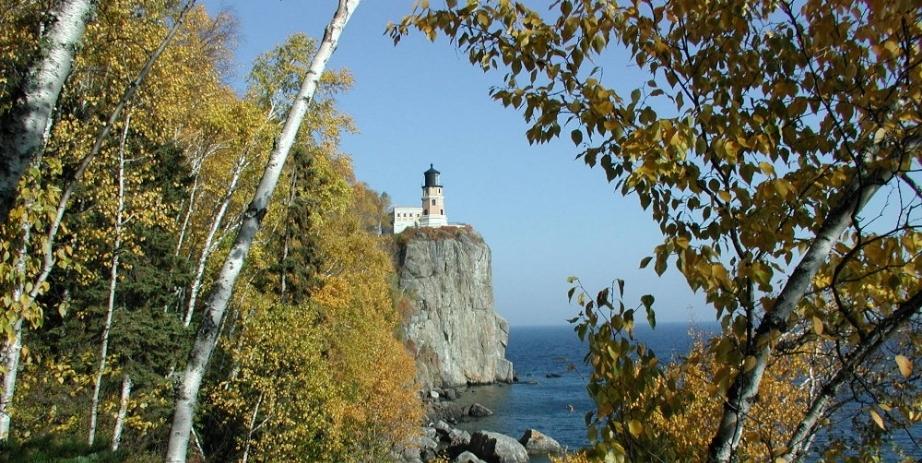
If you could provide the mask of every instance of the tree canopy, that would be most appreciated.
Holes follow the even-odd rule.
[[[635,198],[659,225],[664,239],[639,265],[661,274],[671,265],[680,270],[691,289],[704,292],[724,330],[709,344],[719,405],[708,419],[720,421],[709,438],[708,461],[769,457],[785,461],[801,459],[835,410],[849,410],[860,427],[860,448],[878,448],[881,434],[899,431],[919,421],[918,385],[911,367],[920,347],[917,327],[920,302],[920,161],[920,10],[914,2],[663,1],[554,1],[546,11],[536,11],[520,1],[447,1],[437,7],[425,2],[389,31],[396,42],[415,29],[431,39],[443,34],[485,72],[502,71],[502,84],[490,92],[494,100],[521,113],[529,124],[527,140],[540,143],[566,135],[587,165],[600,168],[621,194]],[[659,448],[641,445],[657,434],[644,424],[656,413],[677,413],[673,399],[688,384],[658,380],[666,374],[653,353],[634,342],[631,332],[635,310],[643,310],[654,325],[653,296],[645,296],[636,308],[619,301],[622,283],[591,297],[575,286],[582,312],[575,321],[580,335],[590,340],[593,371],[589,389],[598,406],[590,428],[598,453],[642,462],[654,456]],[[804,417],[768,448],[752,452],[754,419],[748,418],[770,376],[778,377],[784,357],[810,351],[809,369],[787,379],[812,391],[799,411]],[[636,65],[646,76],[642,82],[628,82],[618,69]],[[850,447],[834,439],[824,447],[833,453]],[[626,404],[620,394],[636,398],[641,404]],[[617,50],[630,58],[619,62]]]

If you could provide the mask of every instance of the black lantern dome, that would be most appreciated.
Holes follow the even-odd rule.
[[[439,183],[439,178],[440,172],[434,169],[433,164],[430,164],[430,169],[424,172],[425,182],[424,187],[442,187]]]

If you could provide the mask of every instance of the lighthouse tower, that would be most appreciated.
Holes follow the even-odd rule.
[[[443,192],[443,187],[439,183],[439,178],[440,172],[434,169],[433,165],[430,163],[430,169],[424,172],[424,184],[422,187],[422,215],[419,221],[419,227],[440,227],[448,225],[447,217],[445,210]]]

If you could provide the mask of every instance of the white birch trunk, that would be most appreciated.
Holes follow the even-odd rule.
[[[18,373],[22,344],[22,328],[23,320],[20,316],[14,325],[14,336],[13,341],[6,344],[3,351],[5,372],[3,382],[2,396],[0,396],[0,442],[4,442],[8,440],[10,431],[12,414],[10,409],[12,401],[14,397],[16,381]],[[23,294],[20,288],[19,295]]]
[[[731,461],[739,444],[747,417],[758,393],[761,380],[768,363],[772,349],[772,336],[788,332],[787,320],[810,288],[814,277],[828,257],[834,245],[852,222],[853,215],[858,213],[881,187],[893,177],[893,172],[877,172],[862,181],[855,179],[850,187],[844,192],[837,205],[831,209],[807,250],[782,289],[771,311],[767,313],[757,329],[753,346],[757,346],[752,354],[756,360],[754,368],[739,373],[727,394],[720,423],[717,431],[709,446],[708,462],[727,463]]]
[[[56,236],[60,228],[71,197],[82,180],[84,174],[102,147],[112,127],[128,104],[132,100],[149,74],[157,60],[175,36],[181,26],[186,15],[197,0],[188,0],[178,15],[167,34],[154,52],[150,55],[139,73],[126,89],[106,123],[97,135],[92,148],[82,159],[71,180],[64,189],[59,199],[57,207],[44,244],[43,255],[43,266],[38,276],[33,283],[33,289],[30,293],[30,297],[34,299],[38,294],[39,289],[47,279],[55,265],[54,247]]]
[[[48,31],[41,38],[35,61],[31,63],[20,86],[13,95],[13,105],[6,117],[0,123],[0,208],[0,222],[5,222],[15,202],[19,182],[26,168],[44,150],[45,134],[51,124],[53,112],[63,86],[71,71],[76,51],[84,33],[86,24],[95,6],[96,0],[66,0],[50,13],[56,19]]]
[[[177,244],[175,249],[174,256],[179,256],[186,234],[187,229],[194,211],[196,202],[198,189],[200,184],[200,176],[202,165],[205,159],[209,153],[206,151],[194,160],[192,168],[192,173],[194,177],[193,184],[190,191],[188,200],[189,204],[185,214],[183,222],[180,228]]]
[[[100,391],[107,361],[107,354],[109,337],[115,305],[115,298],[118,276],[119,256],[121,249],[125,192],[124,172],[125,161],[124,152],[130,121],[130,114],[126,120],[118,151],[118,202],[117,206],[111,264],[107,311],[99,354],[99,362],[94,383],[94,392],[92,398],[88,439],[88,445],[93,446],[95,439]]]
[[[258,412],[263,398],[263,394],[261,393],[256,404],[255,404],[251,418],[248,430],[246,443],[244,451],[241,459],[241,463],[247,463],[249,451],[251,447],[252,438],[256,427],[256,421],[258,416]]]
[[[286,219],[283,251],[281,261],[282,271],[280,281],[280,299],[284,302],[287,286],[287,271],[284,266],[289,254],[290,238],[290,219]],[[286,206],[289,210],[294,200],[297,180],[297,172],[293,172],[290,185],[288,200]]]
[[[120,405],[113,432],[111,451],[117,451],[120,445],[121,437],[128,408],[132,386],[133,385],[129,373],[124,373],[123,378],[121,392]]]
[[[781,457],[784,461],[793,462],[802,458],[808,451],[818,430],[820,421],[825,415],[841,386],[854,377],[856,368],[863,364],[869,356],[879,349],[881,345],[903,325],[918,314],[922,305],[922,292],[918,292],[882,321],[878,322],[875,328],[860,345],[847,355],[834,376],[826,382],[812,401],[804,417],[789,439],[786,446],[787,450]]]
[[[3,355],[4,374],[2,394],[0,394],[0,442],[8,441],[12,414],[10,409],[15,393],[15,389],[21,355],[22,345],[23,315],[19,314],[12,326],[13,332],[12,340],[8,339],[4,342]],[[22,232],[22,242],[16,259],[15,266],[19,281],[14,288],[12,295],[14,301],[21,300],[25,294],[26,263],[33,224],[28,212],[31,207],[31,201],[26,201],[26,213],[23,217],[21,226]],[[41,155],[35,159],[40,163]]]
[[[206,304],[206,311],[191,352],[177,396],[166,461],[170,463],[185,462],[188,444],[200,385],[218,336],[218,329],[222,324],[231,294],[253,240],[258,232],[285,162],[327,62],[335,49],[342,31],[361,0],[340,0],[335,14],[326,29],[321,43],[312,61],[307,75],[296,98],[252,200],[245,214],[231,250],[223,265]]]
[[[190,286],[190,294],[184,318],[184,326],[186,329],[190,325],[197,301],[198,294],[201,288],[202,281],[209,257],[214,250],[214,239],[219,229],[228,208],[233,195],[236,191],[239,180],[247,163],[247,155],[245,151],[239,157],[234,165],[231,178],[224,196],[210,227],[201,251],[196,270],[193,280]]]

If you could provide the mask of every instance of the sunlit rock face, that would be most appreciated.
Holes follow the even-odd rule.
[[[505,357],[509,324],[494,311],[491,269],[491,251],[481,236],[468,227],[434,229],[411,229],[397,237],[398,243],[397,257],[399,284],[412,305],[410,315],[404,325],[404,333],[416,357],[418,379],[424,389],[499,382],[511,382],[513,378],[512,364]]]

